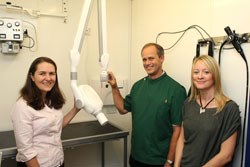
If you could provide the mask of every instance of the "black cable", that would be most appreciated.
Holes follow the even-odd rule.
[[[32,43],[32,45],[31,46],[19,45],[25,48],[33,48],[35,45],[35,41],[31,36],[27,35],[27,38],[31,39]]]
[[[242,140],[242,150],[241,163],[241,167],[243,163],[243,158],[245,142],[244,143],[245,139],[244,141],[245,137],[246,122],[247,110],[248,95],[248,91],[249,87],[248,88],[249,82],[249,70],[248,63],[246,59],[244,59],[246,66],[247,75],[246,73],[247,77],[246,86],[246,90],[245,105],[245,109],[244,118],[243,123],[244,121],[243,125],[243,129]]]
[[[247,74],[246,89],[245,105],[245,109],[243,125],[242,143],[242,149],[241,164],[242,167],[243,163],[243,157],[245,145],[245,133],[246,121],[247,111],[248,93],[248,86],[249,78],[248,74],[249,72],[248,67],[248,63],[243,50],[241,46],[243,40],[234,32],[236,31],[232,31],[230,27],[228,26],[224,28],[224,29],[227,34],[231,44],[233,45],[236,51],[240,54],[244,61],[246,65]]]
[[[196,57],[199,57],[200,53],[200,45],[201,44],[197,43],[196,48]]]
[[[240,54],[244,61],[246,66],[246,88],[245,103],[244,116],[243,123],[242,138],[241,137],[242,142],[241,159],[241,167],[243,166],[243,159],[245,144],[245,133],[246,125],[247,109],[248,96],[249,82],[249,69],[247,60],[243,51],[241,52],[240,53]],[[230,39],[228,39],[224,41],[221,46],[219,50],[218,64],[220,65],[221,63],[221,53],[224,46],[226,44],[229,42],[231,42]]]
[[[208,45],[208,55],[212,57],[214,56],[214,43],[211,41],[207,41]]]
[[[228,39],[224,41],[221,45],[219,50],[218,61],[219,67],[221,63],[221,56],[222,50],[224,46],[224,45],[228,43]]]

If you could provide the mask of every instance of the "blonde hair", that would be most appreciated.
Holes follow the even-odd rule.
[[[194,58],[192,65],[191,74],[191,93],[189,97],[189,101],[190,101],[199,97],[200,96],[200,92],[199,91],[195,86],[193,81],[193,77],[192,77],[195,64],[199,61],[201,61],[208,69],[212,76],[214,83],[214,87],[215,89],[214,94],[216,105],[217,110],[216,113],[220,112],[222,110],[229,98],[225,96],[222,90],[221,81],[220,70],[218,65],[214,58],[210,56],[206,55],[204,55]]]

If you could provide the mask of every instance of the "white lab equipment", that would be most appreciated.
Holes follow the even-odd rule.
[[[11,19],[4,18],[0,19],[0,51],[5,54],[14,53],[14,54],[19,53],[20,49],[20,44],[23,40],[23,36],[22,21],[17,19]]]
[[[71,86],[75,99],[76,103],[76,107],[80,109],[83,108],[87,112],[95,116],[101,125],[105,125],[108,121],[106,117],[102,112],[103,103],[98,95],[93,88],[88,85],[83,85],[77,86],[77,67],[79,63],[80,59],[81,46],[82,46],[84,39],[85,32],[87,27],[87,23],[90,15],[90,9],[93,3],[93,0],[85,0],[83,6],[81,16],[76,35],[74,41],[73,47],[70,52],[71,68]],[[99,14],[101,12],[102,18],[99,17],[99,25],[101,24],[101,28],[99,26],[99,31],[102,30],[99,34],[99,41],[102,36],[100,48],[100,53],[105,56],[99,58],[102,69],[101,76],[101,81],[106,80],[107,78],[106,71],[108,62],[108,58],[106,40],[106,21],[105,0],[99,0]]]
[[[82,85],[78,86],[80,93],[80,94],[84,103],[84,109],[89,113],[93,115],[97,118],[101,125],[102,125],[106,124],[108,120],[107,120],[105,116],[102,112],[103,103],[102,101],[99,97],[97,93],[95,92],[93,88],[87,85]]]

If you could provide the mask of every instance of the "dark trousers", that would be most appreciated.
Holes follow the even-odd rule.
[[[130,155],[129,161],[130,167],[163,167],[164,165],[165,164],[161,165],[155,165],[147,164],[140,162],[136,160]]]
[[[27,167],[25,163],[23,162],[17,162],[17,167]],[[59,167],[64,167],[64,162],[63,164]]]

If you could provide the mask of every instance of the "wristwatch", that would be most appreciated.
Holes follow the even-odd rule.
[[[171,165],[173,165],[173,161],[168,159],[167,158],[167,163]]]

